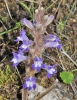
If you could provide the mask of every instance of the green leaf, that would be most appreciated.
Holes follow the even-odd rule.
[[[69,84],[73,81],[74,77],[74,75],[70,72],[62,72],[61,71],[60,76],[62,79],[64,83]]]
[[[6,21],[6,18],[8,17],[2,17],[2,21]]]
[[[65,22],[61,20],[60,19],[59,26],[60,30],[63,31],[64,29]]]
[[[15,28],[16,27],[20,27],[21,25],[21,23],[20,22],[16,22]]]
[[[32,14],[30,9],[25,3],[21,2],[20,3],[30,14],[32,18]]]

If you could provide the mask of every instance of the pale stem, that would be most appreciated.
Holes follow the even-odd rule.
[[[27,100],[27,89],[22,89],[22,100]]]

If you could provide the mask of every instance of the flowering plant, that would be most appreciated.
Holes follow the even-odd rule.
[[[21,25],[22,24],[26,26],[30,29],[30,34],[32,35],[33,39],[34,40],[30,40],[27,36],[26,34],[27,34],[25,30],[23,28],[20,32],[20,36],[16,38],[18,39],[14,40],[17,42],[22,41],[22,45],[19,48],[19,49],[18,53],[13,52],[13,59],[10,61],[13,62],[13,66],[17,67],[17,66],[21,61],[25,61],[23,62],[26,63],[26,80],[24,84],[23,85],[24,90],[25,88],[29,89],[27,90],[36,89],[36,80],[34,76],[35,73],[40,71],[40,69],[43,69],[47,71],[47,77],[49,78],[53,77],[51,76],[54,75],[56,72],[55,68],[56,64],[52,65],[53,66],[49,65],[43,63],[42,54],[45,50],[47,48],[55,48],[60,49],[62,45],[61,46],[60,41],[58,37],[52,34],[49,34],[45,35],[46,29],[49,24],[53,21],[54,17],[53,15],[47,16],[49,15],[44,15],[44,9],[45,8],[41,7],[35,10],[35,14],[33,23],[32,23],[28,20],[25,18],[24,17],[21,21]],[[29,52],[28,56],[26,56],[25,57],[24,52]],[[33,70],[35,71],[32,71]]]

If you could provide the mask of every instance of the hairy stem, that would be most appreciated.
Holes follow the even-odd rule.
[[[27,89],[22,89],[22,100],[27,100]]]

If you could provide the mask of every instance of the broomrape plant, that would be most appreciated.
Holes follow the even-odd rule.
[[[23,28],[20,32],[20,36],[15,40],[17,42],[22,41],[22,45],[19,47],[19,51],[15,53],[16,52],[12,52],[13,54],[13,59],[10,61],[13,62],[13,66],[17,67],[17,66],[22,60],[25,64],[26,62],[26,80],[24,84],[23,85],[23,89],[27,88],[28,90],[35,89],[36,89],[36,77],[35,79],[34,74],[40,71],[40,69],[43,69],[47,71],[47,77],[50,78],[56,73],[55,66],[57,66],[56,64],[52,65],[53,66],[49,65],[43,63],[42,54],[45,50],[45,49],[50,48],[55,48],[60,49],[62,45],[61,43],[60,45],[60,41],[58,37],[52,34],[49,34],[45,35],[45,32],[48,25],[53,21],[54,17],[52,14],[50,16],[46,15],[44,15],[44,11],[45,12],[43,7],[41,7],[35,10],[34,20],[33,23],[28,20],[25,18],[24,17],[21,21],[21,25],[22,24],[29,28],[30,30],[29,29],[31,36],[32,34],[33,40],[31,40],[27,37],[26,33],[27,34],[25,30]],[[24,52],[29,52],[27,57],[24,54]]]

